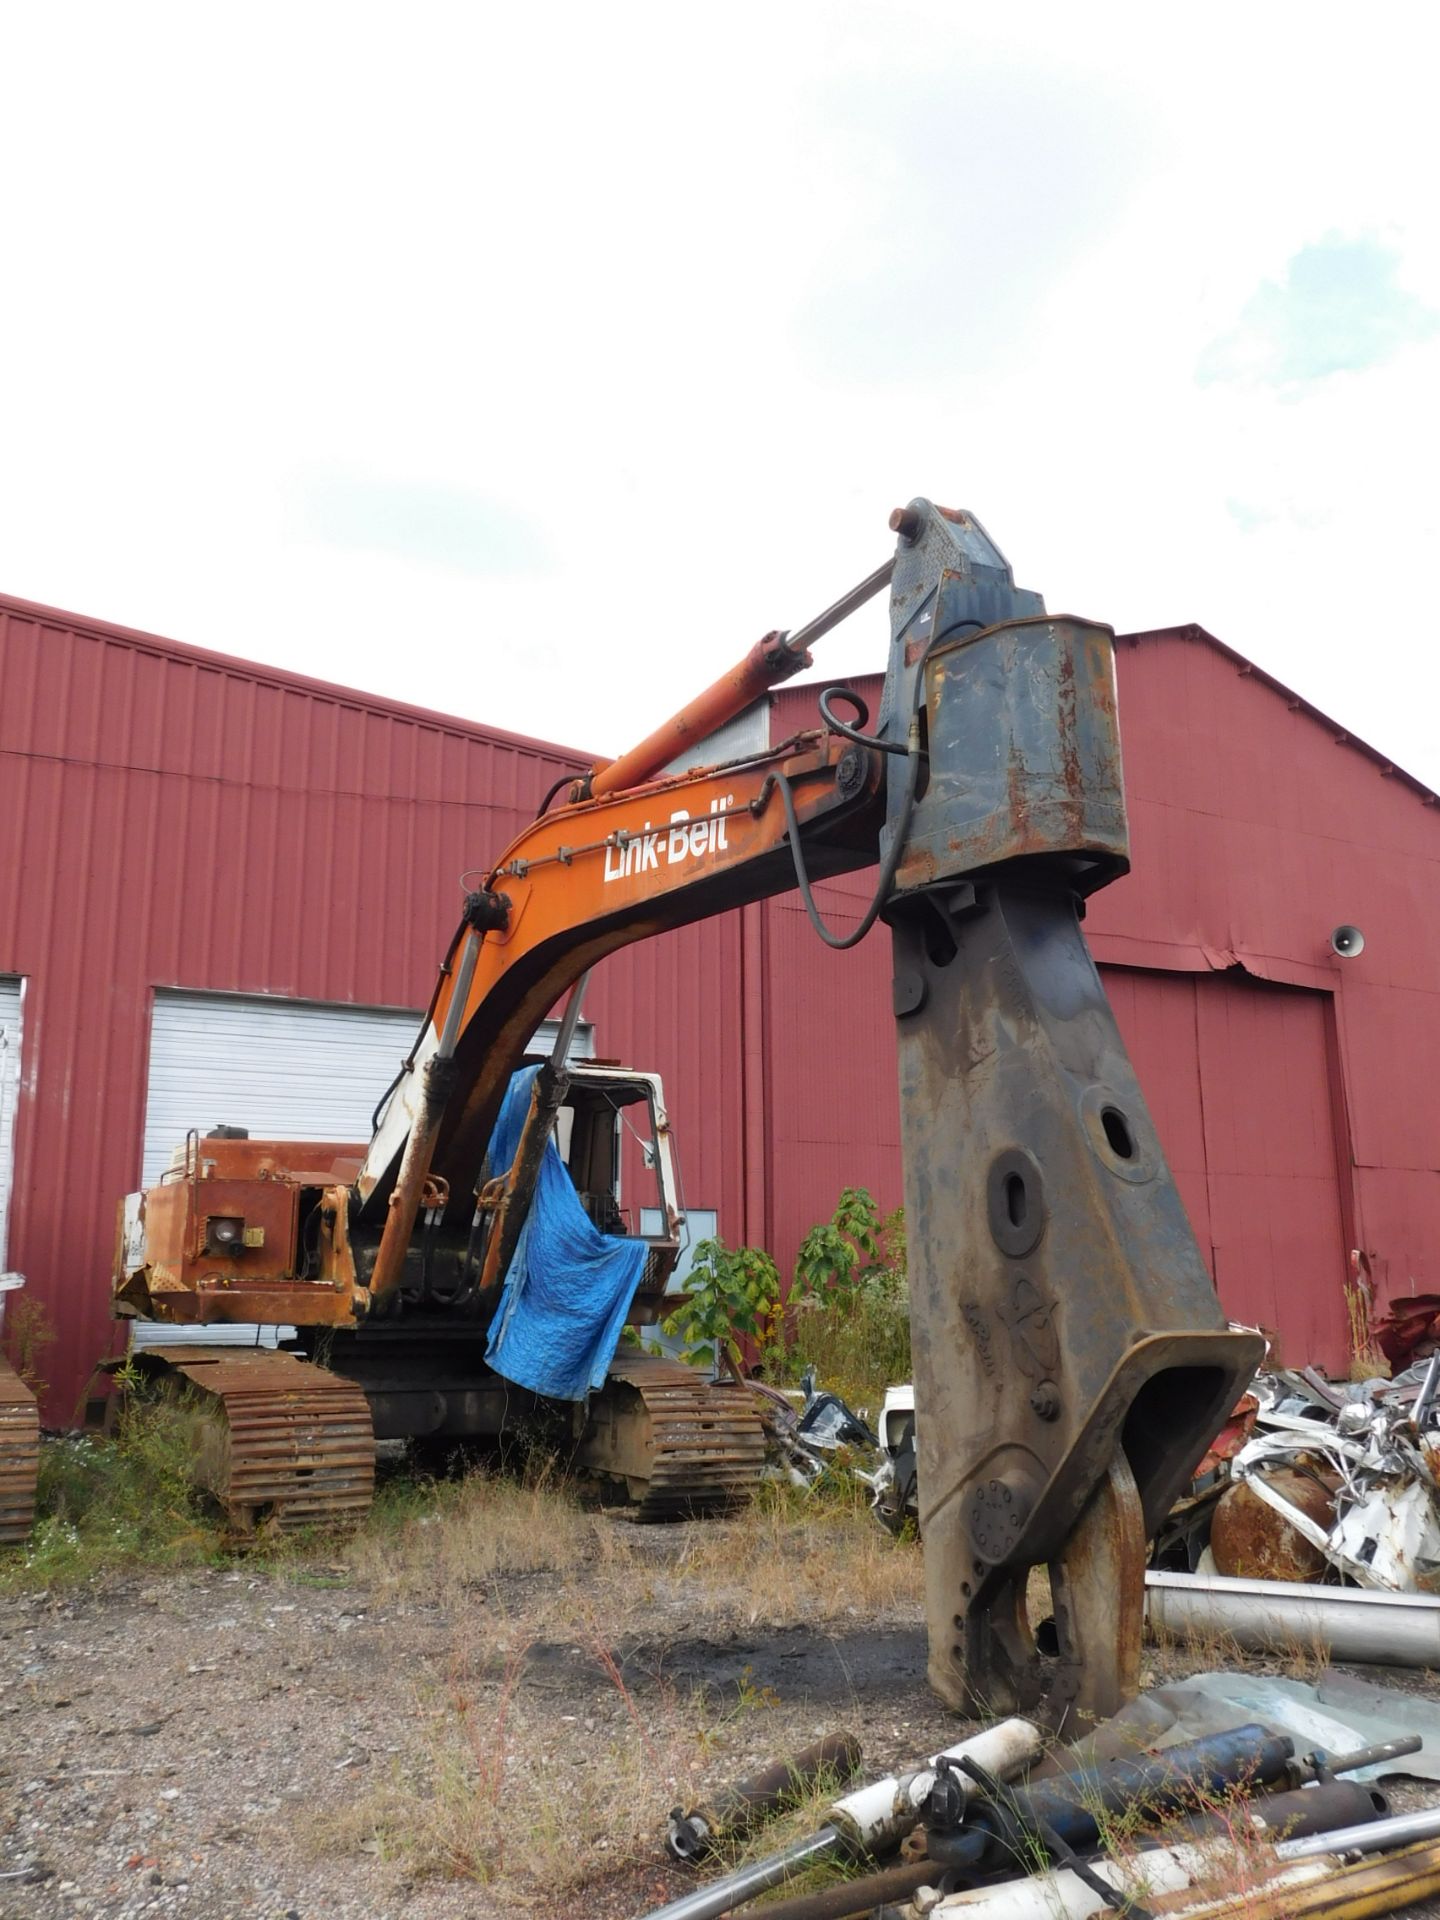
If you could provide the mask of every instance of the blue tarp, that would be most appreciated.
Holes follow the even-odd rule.
[[[552,1137],[545,1150],[533,1202],[504,1282],[501,1302],[490,1331],[486,1358],[493,1369],[512,1381],[548,1397],[578,1401],[603,1383],[649,1252],[644,1241],[603,1235],[590,1221]],[[508,1171],[517,1150],[538,1067],[527,1067],[513,1075],[488,1146],[492,1175]]]

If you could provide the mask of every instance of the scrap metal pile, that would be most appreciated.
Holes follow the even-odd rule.
[[[835,1795],[812,1832],[705,1884],[650,1914],[646,1920],[715,1920],[823,1865],[824,1885],[749,1911],[762,1920],[839,1920],[871,1913],[892,1920],[959,1920],[972,1913],[1008,1920],[1121,1912],[1134,1917],[1355,1915],[1391,1912],[1440,1889],[1440,1806],[1396,1816],[1374,1780],[1399,1773],[1435,1774],[1416,1733],[1368,1744],[1310,1700],[1265,1699],[1265,1717],[1214,1727],[1227,1676],[1206,1676],[1220,1691],[1197,1684],[1143,1697],[1082,1740],[1055,1748],[1028,1719],[1006,1718],[910,1770]],[[666,1845],[673,1859],[699,1868],[760,1821],[827,1782],[841,1788],[859,1766],[859,1746],[846,1735],[835,1737],[718,1796],[709,1807],[672,1811]],[[1292,1726],[1324,1724],[1338,1734],[1334,1752],[1307,1748]],[[1405,1707],[1387,1690],[1370,1688],[1383,1710]]]
[[[1311,1368],[1262,1370],[1212,1444],[1156,1541],[1152,1564],[1158,1569],[1253,1580],[1344,1585],[1383,1592],[1417,1594],[1440,1592],[1440,1353],[1440,1347],[1393,1378],[1337,1384]],[[779,1394],[768,1394],[765,1415],[773,1462],[799,1484],[812,1483],[837,1462],[871,1488],[876,1515],[892,1532],[918,1527],[914,1388],[904,1384],[887,1390],[875,1432],[864,1415],[807,1382],[807,1399],[798,1416]]]
[[[1421,1593],[1440,1587],[1440,1355],[1439,1351],[1394,1379],[1334,1384],[1313,1369],[1262,1372],[1212,1449],[1162,1539],[1156,1563],[1239,1578],[1346,1584],[1395,1593]]]

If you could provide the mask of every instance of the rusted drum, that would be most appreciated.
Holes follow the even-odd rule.
[[[1328,1564],[1323,1553],[1246,1483],[1233,1484],[1218,1502],[1209,1539],[1217,1571],[1226,1576],[1294,1582],[1318,1581]],[[1328,1485],[1312,1474],[1278,1466],[1262,1476],[1276,1494],[1327,1531],[1334,1526],[1333,1483]]]

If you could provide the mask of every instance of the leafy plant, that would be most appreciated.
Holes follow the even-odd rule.
[[[71,1585],[106,1571],[133,1566],[169,1567],[199,1564],[218,1557],[222,1541],[191,1478],[192,1423],[184,1408],[167,1400],[144,1400],[135,1392],[124,1394],[112,1438],[72,1433],[41,1443],[36,1522],[30,1542],[0,1569],[0,1590]],[[135,1375],[121,1368],[119,1382],[134,1385]]]
[[[886,1387],[910,1378],[911,1362],[906,1236],[903,1208],[881,1220],[875,1200],[865,1188],[845,1188],[830,1221],[813,1227],[802,1243],[797,1259],[785,1340],[765,1355],[771,1373],[796,1380],[810,1368],[818,1379],[856,1405],[877,1404]]]
[[[844,1187],[831,1220],[812,1227],[802,1242],[798,1253],[791,1298],[797,1302],[811,1299],[834,1301],[853,1293],[866,1271],[880,1259],[880,1219],[877,1205],[866,1188]]]
[[[751,1247],[727,1248],[721,1239],[711,1238],[699,1244],[692,1261],[684,1301],[663,1324],[665,1333],[686,1340],[686,1357],[692,1364],[706,1366],[726,1355],[738,1366],[741,1338],[750,1337],[763,1345],[771,1338],[780,1312],[780,1279],[774,1260],[761,1249]]]

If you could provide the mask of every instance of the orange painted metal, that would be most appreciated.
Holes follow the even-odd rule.
[[[813,663],[808,650],[789,647],[783,635],[774,631],[763,638],[736,665],[633,748],[614,761],[597,763],[588,781],[589,793],[596,798],[635,786],[653,777],[673,760],[750,706],[771,688]]]
[[[456,1219],[473,1205],[473,1183],[505,1088],[531,1034],[567,989],[602,957],[636,941],[793,886],[793,866],[776,776],[789,781],[811,871],[821,876],[874,863],[879,816],[880,756],[823,731],[805,735],[755,762],[736,767],[702,769],[542,815],[523,831],[490,874],[485,904],[491,919],[503,907],[503,925],[490,924],[477,953],[455,1043],[456,1086],[464,1089],[439,1118],[425,1149],[424,1168],[450,1180]],[[409,1146],[401,1176],[390,1194],[381,1248],[369,1281],[370,1297],[381,1298],[396,1284],[417,1214]],[[473,936],[468,924],[459,931],[444,961],[431,1020],[437,1036],[448,1028],[462,948]],[[379,1157],[367,1163],[357,1184],[363,1202],[374,1194],[387,1168]]]
[[[208,1139],[192,1141],[188,1163],[142,1197],[146,1258],[143,1272],[127,1273],[123,1205],[115,1264],[115,1298],[120,1310],[177,1323],[349,1325],[359,1305],[347,1237],[349,1188],[364,1152],[354,1144]],[[300,1209],[306,1203],[315,1210],[312,1273],[303,1276],[294,1272]],[[249,1239],[221,1252],[209,1244],[208,1223],[219,1217],[240,1220]]]
[[[504,1090],[526,1040],[575,979],[606,955],[640,939],[793,887],[793,867],[775,775],[782,771],[791,784],[810,871],[819,878],[875,863],[882,759],[829,733],[803,735],[791,750],[739,768],[703,770],[541,817],[515,841],[491,876],[491,885],[510,902],[506,927],[485,935],[456,1043],[465,1095],[441,1130],[434,1165],[460,1191],[478,1162]],[[445,1020],[456,950],[452,949],[433,1019],[438,1030]],[[853,784],[841,780],[841,762],[848,762]]]

